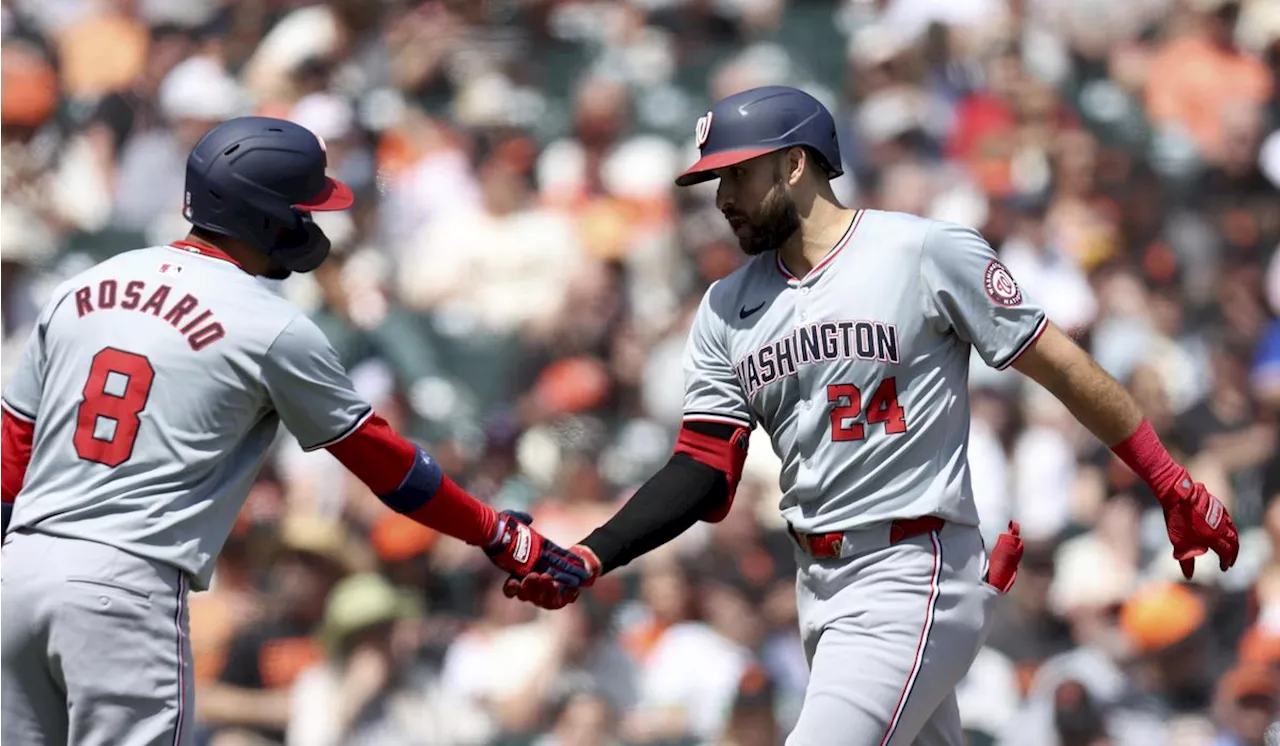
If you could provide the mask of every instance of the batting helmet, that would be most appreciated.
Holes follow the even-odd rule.
[[[310,217],[310,212],[348,209],[355,199],[349,186],[326,176],[327,157],[323,141],[310,131],[289,121],[263,117],[242,117],[226,121],[210,131],[196,145],[187,160],[184,217],[199,228],[236,238],[262,251],[281,266],[292,271],[308,272],[319,266],[329,254],[329,240]]]
[[[707,114],[698,119],[694,132],[702,157],[676,179],[676,185],[685,186],[715,179],[714,170],[782,149],[795,146],[807,146],[820,156],[820,164],[829,179],[843,174],[833,116],[818,100],[798,89],[784,86],[765,86],[744,91],[719,100]]]

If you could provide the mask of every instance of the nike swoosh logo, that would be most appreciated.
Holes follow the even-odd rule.
[[[759,305],[749,309],[744,306],[739,310],[739,319],[746,319],[760,310],[765,306],[765,302],[762,301]]]

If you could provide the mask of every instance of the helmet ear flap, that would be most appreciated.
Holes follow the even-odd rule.
[[[331,244],[328,238],[308,213],[293,209],[296,220],[294,226],[283,232],[272,245],[270,255],[273,260],[290,271],[303,273],[312,271],[321,265],[330,252]]]

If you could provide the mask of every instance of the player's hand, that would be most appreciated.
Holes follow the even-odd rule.
[[[556,609],[564,607],[576,600],[582,588],[591,586],[599,575],[601,564],[592,550],[580,543],[569,550],[570,560],[579,566],[585,577],[575,584],[567,584],[546,573],[531,573],[521,578],[510,578],[504,584],[504,592],[507,597],[529,602],[546,609]]]
[[[506,582],[518,581],[533,575],[544,576],[558,587],[575,590],[589,577],[589,573],[578,557],[549,540],[530,527],[533,518],[524,512],[504,511],[498,514],[499,520],[493,539],[484,552],[496,566],[510,573],[513,577]]]
[[[1194,558],[1211,550],[1217,554],[1221,570],[1226,571],[1235,563],[1239,550],[1238,531],[1221,501],[1209,493],[1203,484],[1193,481],[1184,468],[1171,490],[1158,496],[1163,509],[1168,534],[1173,546],[1173,557],[1179,561],[1184,576],[1191,580],[1194,570]]]

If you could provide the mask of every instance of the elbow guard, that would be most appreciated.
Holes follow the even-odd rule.
[[[745,427],[734,427],[718,423],[685,422],[681,430],[674,451],[678,454],[684,454],[697,461],[723,473],[727,481],[727,492],[723,504],[708,513],[703,520],[714,523],[723,520],[729,513],[741,476],[748,450],[749,430]]]

